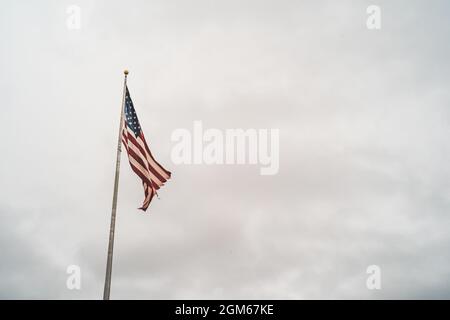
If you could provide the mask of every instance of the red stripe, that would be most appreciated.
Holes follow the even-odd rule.
[[[146,177],[145,176],[141,171],[130,162],[130,165],[132,169],[141,179],[142,180],[149,184],[152,182]]]
[[[149,206],[151,202],[152,198],[153,200],[154,194],[153,192],[146,206],[143,205],[143,206],[138,209],[140,209],[144,211],[145,212]]]
[[[144,137],[144,140],[142,131],[139,137],[142,141],[151,159],[162,171],[166,173],[170,179],[170,172],[169,172],[162,167],[153,157],[150,152],[147,144]],[[134,133],[128,132],[128,137],[139,150],[144,157],[145,157],[147,162],[149,162],[149,161],[146,157],[146,153],[142,146],[137,140],[137,138],[135,138]],[[149,163],[149,166],[160,181],[166,182],[167,181],[165,177],[161,176],[161,174],[155,169],[153,165]]]
[[[151,184],[154,188],[158,190],[161,187],[152,181],[154,180],[150,180],[141,172],[142,171],[130,162],[132,161],[129,161],[130,165],[132,169],[141,179],[142,180],[149,184],[151,183]],[[133,152],[132,149],[127,149],[128,151],[128,156],[131,157],[137,161],[140,162],[140,158],[136,158],[131,152]],[[141,165],[143,164],[141,163],[140,163]]]
[[[143,182],[145,197],[144,202],[141,208],[139,209],[142,209],[144,211],[147,209],[152,199],[154,194],[154,190],[146,185],[147,184]],[[149,199],[147,200],[146,200],[149,194],[149,190],[151,191],[151,195]]]
[[[143,141],[147,152],[151,158],[169,177],[171,176],[171,172],[168,171],[161,166],[154,158],[148,146],[143,133],[141,130],[140,136]]]
[[[159,175],[155,177],[151,176],[151,173],[154,173],[154,171],[148,169],[149,164],[146,165],[146,160],[141,157],[137,154],[135,152],[132,148],[128,148],[128,152],[129,156],[133,157],[143,168],[150,176],[151,177],[148,177],[153,183],[156,186],[164,185],[164,183],[168,180],[163,179],[163,181],[161,181],[158,177]]]
[[[136,170],[139,172],[138,176],[142,178],[141,179],[146,181],[147,183],[152,185],[157,189],[161,188],[159,186],[159,185],[152,180],[151,177],[149,178],[145,176],[144,172],[143,172],[129,161],[131,167],[137,169],[132,171],[135,171],[135,173],[137,173]],[[137,155],[134,152],[131,148],[128,148],[128,156],[131,157],[139,163],[145,170],[146,168],[146,167],[143,163],[141,158]]]
[[[142,167],[148,171],[147,165],[145,164],[143,160],[140,156],[136,154],[132,148],[129,148],[128,152],[129,156],[133,157]],[[151,179],[150,177],[149,179]]]
[[[163,177],[148,163],[148,166],[143,166],[146,168],[150,170],[156,177],[161,183],[165,183],[167,180]],[[142,155],[145,155],[145,152],[134,137],[133,137],[131,133],[128,133],[128,138],[130,142],[138,148]],[[135,153],[133,150],[129,149],[128,152],[129,152],[133,151],[135,155]],[[144,160],[147,161],[147,159]]]

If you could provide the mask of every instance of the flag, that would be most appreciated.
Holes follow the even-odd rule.
[[[127,150],[129,162],[132,169],[139,177],[142,181],[144,189],[145,198],[141,208],[144,212],[147,209],[154,195],[157,194],[157,190],[171,177],[171,173],[162,167],[153,157],[147,144],[139,122],[127,86],[126,89],[124,110],[124,114],[122,128],[122,142],[126,149]]]

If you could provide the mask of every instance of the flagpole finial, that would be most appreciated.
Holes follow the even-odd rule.
[[[125,77],[126,76],[127,76],[129,72],[128,70],[124,70]]]

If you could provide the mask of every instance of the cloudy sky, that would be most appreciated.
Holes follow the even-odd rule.
[[[450,26],[448,1],[277,1],[273,0],[181,1],[24,1],[2,0],[0,14],[0,85],[3,102],[0,107],[2,146],[0,161],[0,298],[97,299],[102,297],[114,175],[117,136],[124,69],[130,69],[128,85],[143,128],[155,157],[174,174],[145,214],[137,210],[143,199],[142,186],[122,155],[111,299],[156,299],[247,298],[251,299],[450,298],[450,88]],[[256,165],[176,165],[171,158],[171,134],[178,128],[192,129],[194,120],[201,120],[205,128],[280,129],[280,167],[277,175],[261,176]],[[368,30],[366,8],[373,3],[381,7],[381,30]],[[366,268],[372,264],[381,267],[381,290],[368,290]],[[81,267],[81,291],[66,288],[67,266]],[[81,8],[80,30],[67,27],[69,5]]]

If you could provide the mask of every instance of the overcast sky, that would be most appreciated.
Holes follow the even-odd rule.
[[[137,210],[143,199],[142,185],[122,154],[111,298],[163,299],[232,298],[290,299],[295,298],[450,298],[450,61],[450,6],[447,1],[268,1],[257,0],[197,1],[0,1],[0,82],[2,101],[0,108],[2,147],[0,159],[0,298],[93,299],[102,298],[112,197],[118,127],[124,68],[130,69],[128,84],[140,121],[154,155],[173,175],[145,214]],[[192,129],[194,120],[201,120],[205,128],[280,129],[280,167],[278,175],[261,176],[256,165],[175,165],[171,159],[171,133],[178,128]],[[366,8],[373,3],[381,7],[381,30],[366,29]],[[366,269],[370,265],[380,266],[382,290],[368,290]],[[67,290],[68,265],[81,266],[81,290]],[[81,28],[75,31],[67,27],[69,4],[81,7]]]

